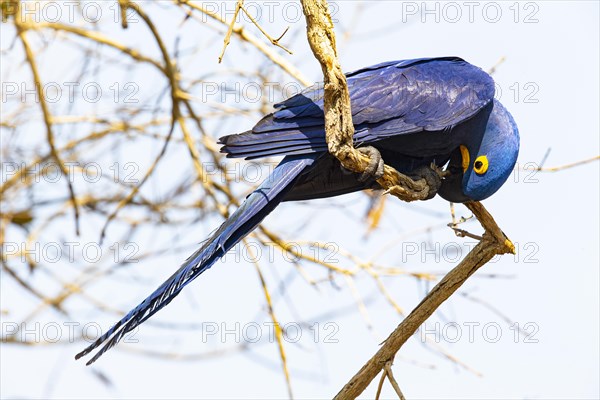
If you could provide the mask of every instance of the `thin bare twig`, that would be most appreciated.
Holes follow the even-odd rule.
[[[118,0],[119,8],[120,9],[121,23],[123,29],[127,29],[128,27],[127,14],[127,10],[130,6],[129,0]]]
[[[387,361],[383,369],[381,377],[378,386],[375,398],[375,400],[379,400],[385,379],[387,377],[400,400],[406,400],[398,384],[395,379],[391,368],[392,364],[392,361]]]
[[[380,378],[377,389],[375,397],[375,400],[379,400],[383,386],[387,373],[385,369],[384,369]]]
[[[261,52],[270,60],[288,74],[306,87],[310,86],[313,82],[305,76],[300,70],[262,41],[257,37],[240,26],[234,25],[233,28],[233,33],[237,34],[241,39],[249,43],[255,47]],[[187,0],[174,0],[175,3],[180,4],[184,4],[193,9],[201,12],[213,19],[223,24],[228,25],[228,24],[219,13],[213,11],[207,8],[200,2],[190,2]]]
[[[248,246],[248,242],[245,238],[243,242],[248,250],[251,261],[252,260],[259,277],[265,300],[267,304],[268,312],[274,327],[275,335],[277,341],[279,354],[282,362],[282,368],[286,382],[289,398],[292,399],[293,395],[290,376],[288,367],[286,354],[284,346],[283,332],[280,324],[275,314],[270,292],[268,288],[259,264],[257,259],[251,246]]]
[[[226,210],[216,199],[213,187],[209,183],[205,176],[199,159],[199,155],[181,112],[179,104],[181,94],[175,66],[162,39],[161,38],[155,26],[146,13],[142,10],[140,6],[133,8],[138,15],[142,18],[152,33],[160,49],[165,65],[165,73],[168,77],[171,94],[172,106],[172,120],[169,132],[159,153],[139,184],[135,186],[128,196],[121,200],[115,209],[108,217],[102,229],[100,236],[100,242],[102,242],[108,226],[122,208],[129,203],[152,174],[159,162],[166,152],[169,143],[177,123],[181,128],[200,181],[209,196],[215,200],[215,204],[221,207],[220,210],[222,214],[226,214]]]
[[[570,163],[554,167],[544,167],[540,166],[537,168],[527,170],[531,170],[545,172],[555,172],[583,165],[599,160],[600,160],[600,155],[593,157],[575,162]]]
[[[447,225],[455,232],[456,236],[461,237],[469,237],[478,240],[482,240],[482,237],[478,235],[474,234],[471,233],[465,230],[458,228],[454,226],[451,223]]]
[[[232,35],[236,19],[243,4],[243,0],[237,0],[235,11],[231,21],[229,24],[228,30],[225,36],[223,48],[220,55],[217,62],[221,63],[225,53],[226,49],[230,42],[231,35]]]
[[[388,361],[385,365],[384,370],[387,376],[387,377],[399,398],[401,400],[405,400],[405,398],[398,384],[393,375],[392,368],[391,369],[392,363],[392,361]]]
[[[226,49],[230,42],[230,39],[235,27],[236,19],[238,15],[240,10],[244,12],[248,16],[251,21],[272,44],[284,50],[290,54],[294,54],[291,51],[279,43],[279,40],[281,40],[290,27],[286,28],[286,29],[280,37],[276,39],[269,35],[243,6],[244,0],[237,0],[236,6],[233,17],[230,23],[229,22],[228,30],[225,36],[223,48],[218,60],[219,63],[221,63],[223,59]]]
[[[164,60],[165,66],[165,72],[169,79],[172,102],[172,116],[171,125],[167,136],[164,141],[162,148],[145,174],[138,184],[134,187],[126,197],[122,199],[116,207],[107,218],[101,230],[99,242],[102,243],[109,225],[111,221],[115,218],[119,211],[129,203],[138,192],[143,184],[147,181],[166,152],[175,128],[179,115],[178,97],[175,73],[174,67],[170,60],[168,52],[156,28],[150,19],[139,6],[132,9],[142,18],[150,30],[158,45]]]
[[[14,19],[18,37],[20,38],[26,55],[27,60],[31,70],[36,90],[39,97],[39,101],[43,116],[44,122],[46,127],[47,141],[50,148],[51,155],[56,162],[62,174],[66,179],[72,205],[74,211],[75,227],[76,234],[79,235],[80,230],[79,225],[79,209],[74,189],[71,181],[71,177],[61,157],[56,148],[52,124],[52,117],[46,101],[45,95],[42,86],[41,78],[38,70],[36,60],[26,35],[27,27],[21,17],[19,9],[21,3],[16,3],[17,14]]]
[[[289,54],[294,54],[288,49],[279,43],[279,42],[285,35],[289,31],[289,26],[285,29],[283,33],[276,39],[269,35],[243,6],[241,6],[241,10],[245,13],[254,24],[272,44],[284,50]]]

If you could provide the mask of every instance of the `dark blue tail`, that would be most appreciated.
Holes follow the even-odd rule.
[[[93,343],[77,355],[76,359],[83,357],[104,343],[104,346],[86,364],[90,365],[104,353],[119,342],[126,334],[134,329],[172,301],[185,286],[210,267],[258,225],[281,201],[283,197],[291,188],[300,174],[313,164],[315,156],[308,155],[302,158],[294,157],[286,157],[256,191],[249,195],[243,203],[194,254],[189,257],[177,271],[147,298]]]

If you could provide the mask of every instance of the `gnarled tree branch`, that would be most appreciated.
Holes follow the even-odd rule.
[[[353,146],[354,129],[352,119],[349,93],[345,76],[337,58],[335,35],[333,25],[326,0],[302,0],[302,5],[307,23],[307,35],[310,46],[323,71],[324,79],[324,105],[326,136],[329,152],[339,160],[344,168],[356,172],[365,172],[370,159],[356,150]],[[400,173],[386,164],[384,170],[384,175],[377,181],[386,192],[406,201],[422,200],[427,198],[429,193],[429,187],[424,179],[414,181],[409,177]]]

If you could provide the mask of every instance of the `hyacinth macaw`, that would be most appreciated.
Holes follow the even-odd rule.
[[[207,269],[249,233],[282,201],[316,199],[379,187],[375,179],[381,176],[383,161],[400,172],[416,178],[424,177],[435,192],[448,201],[459,202],[484,199],[495,193],[510,175],[517,158],[519,146],[518,129],[510,113],[494,98],[495,88],[493,79],[484,71],[457,57],[445,57],[386,62],[346,74],[355,131],[354,140],[355,147],[372,158],[370,168],[363,174],[346,172],[336,159],[328,153],[325,137],[322,87],[314,86],[276,105],[276,111],[260,120],[250,131],[221,137],[222,151],[229,157],[243,157],[249,159],[282,155],[283,159],[271,174],[184,264],[153,293],[93,343],[77,355],[77,359],[104,345],[87,364],[91,364],[123,337],[173,300],[185,286]],[[443,179],[429,167],[433,164],[447,171]]]

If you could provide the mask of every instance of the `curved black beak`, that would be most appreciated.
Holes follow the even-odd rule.
[[[456,203],[461,203],[472,200],[463,193],[463,159],[459,147],[452,152],[450,160],[446,169],[450,174],[445,177],[442,181],[440,189],[438,190],[438,194],[443,198],[448,201]]]

